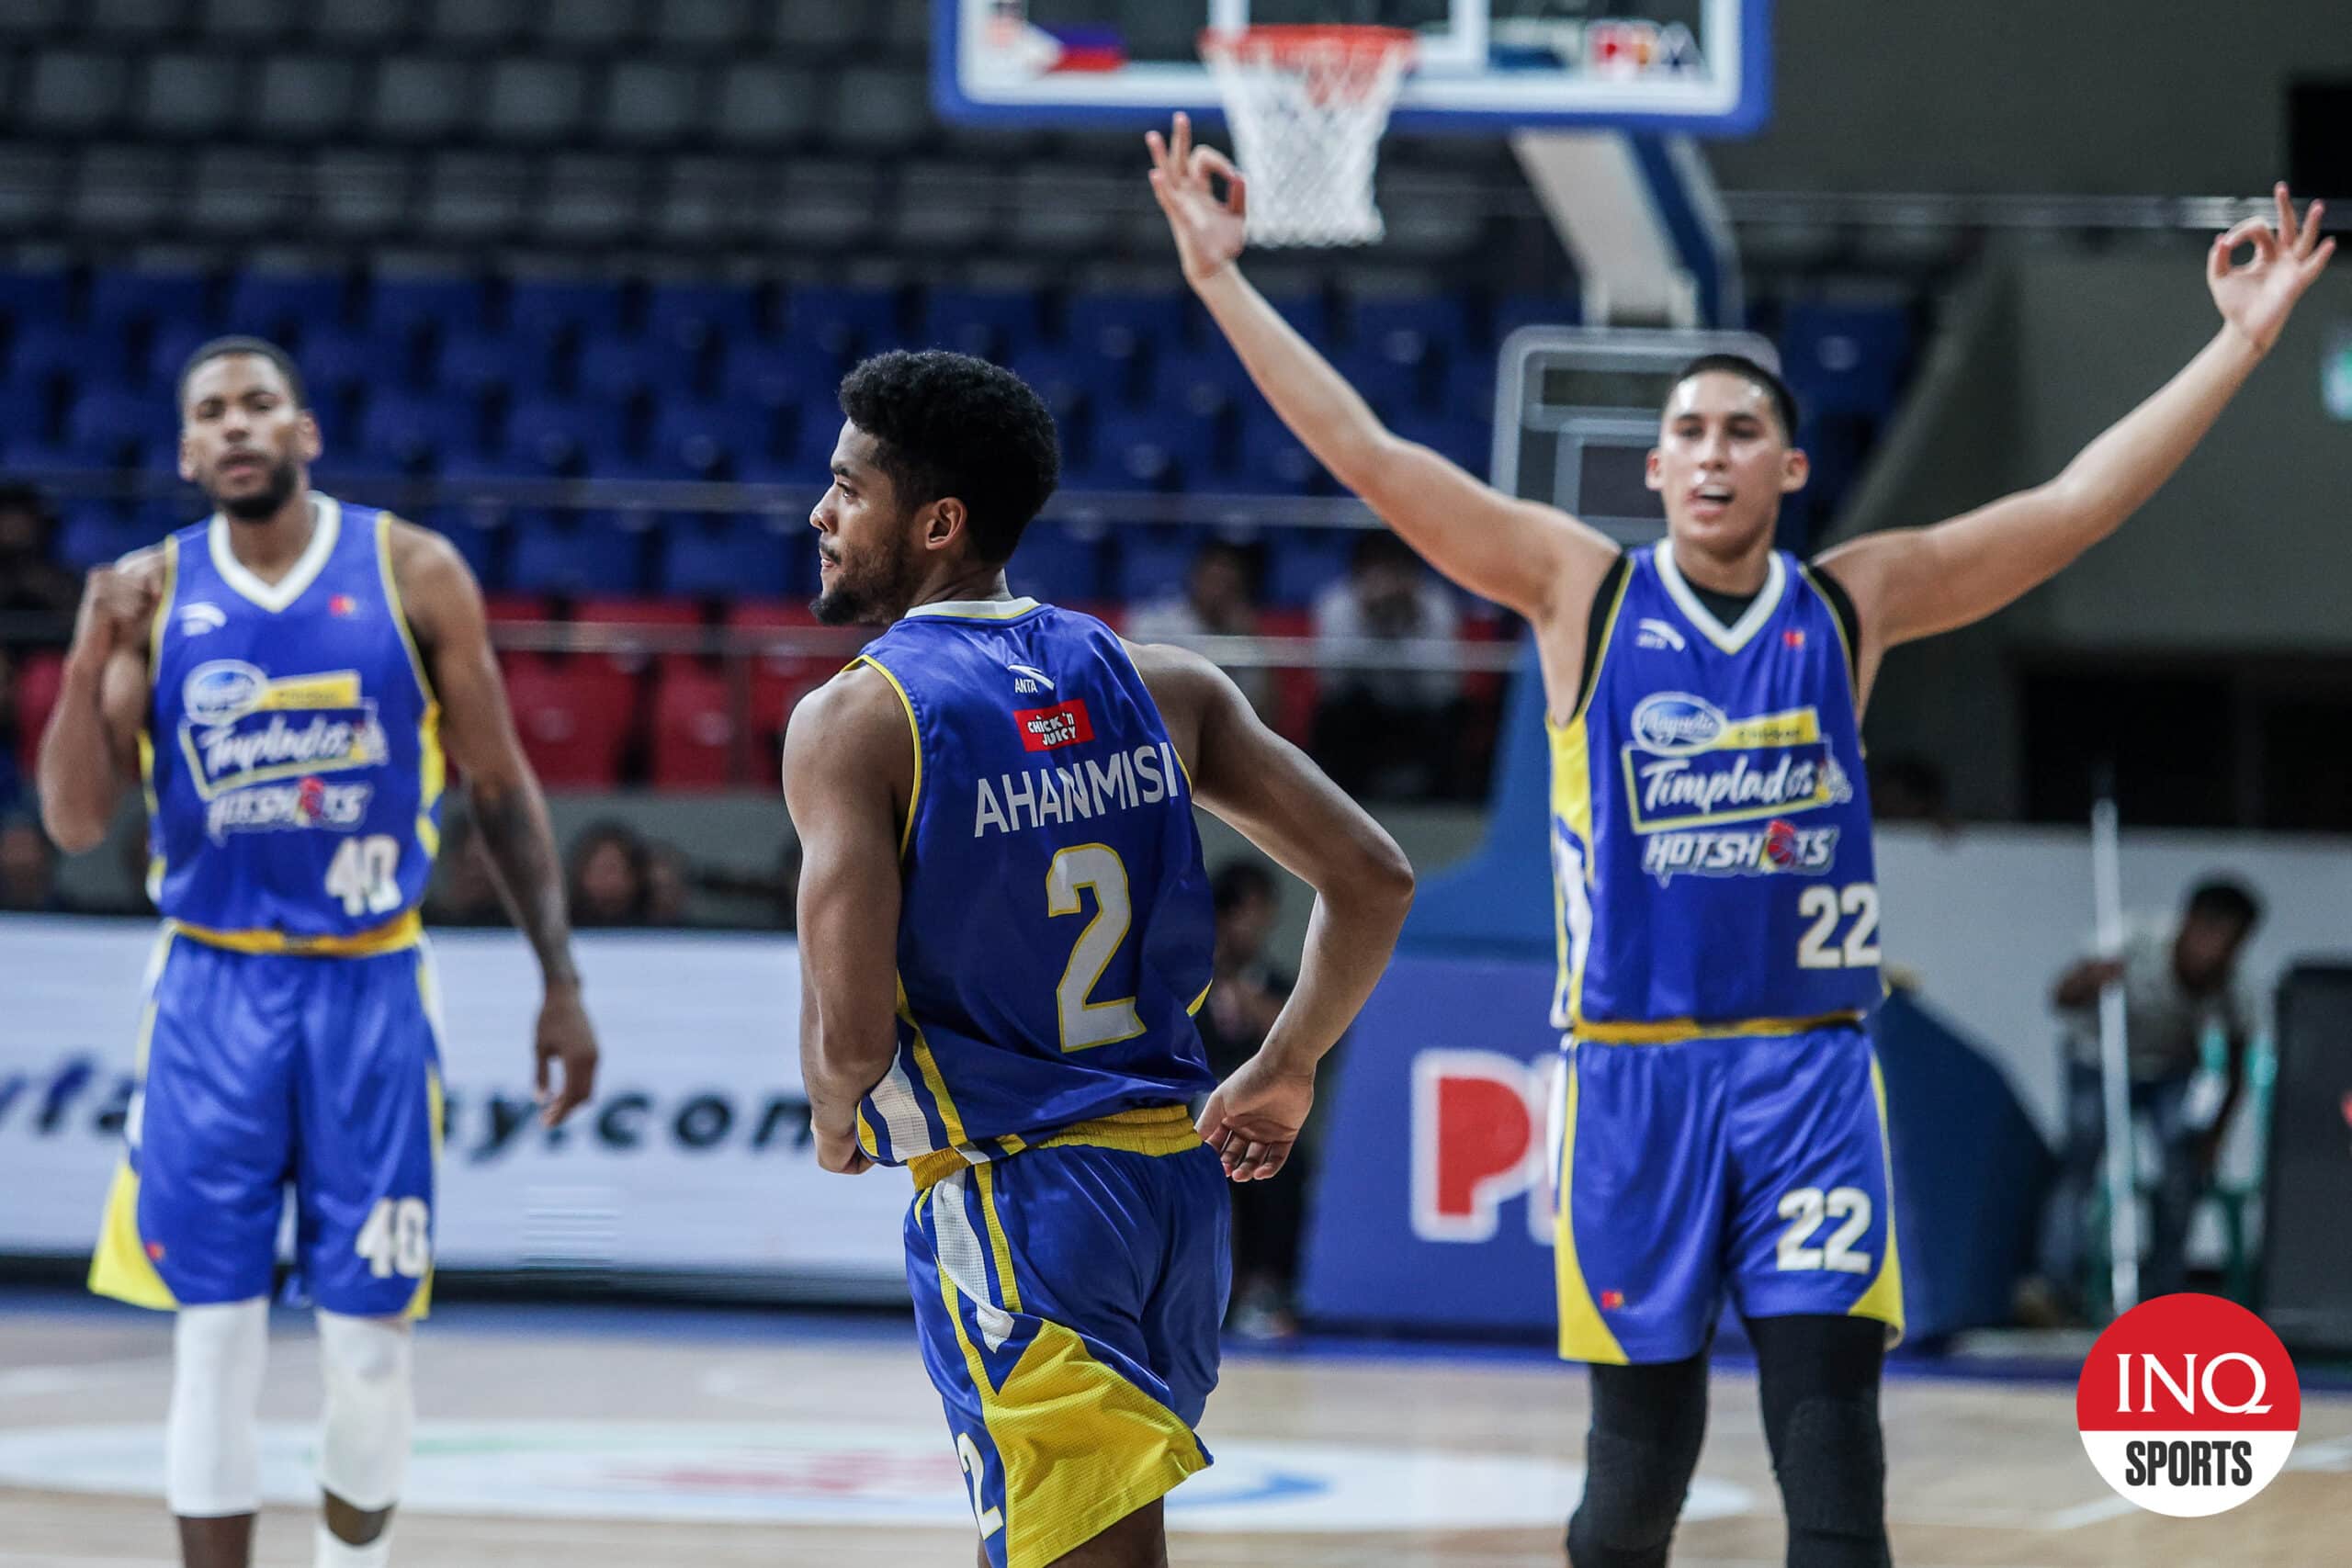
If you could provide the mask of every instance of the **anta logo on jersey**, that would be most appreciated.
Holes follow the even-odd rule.
[[[1650,834],[1644,840],[1643,871],[1664,886],[1676,875],[1737,876],[1826,873],[1835,863],[1838,829],[1801,829],[1783,819],[1775,819],[1761,829],[1728,831],[1690,831]]]
[[[1024,750],[1035,752],[1091,741],[1094,733],[1083,698],[1075,698],[1050,707],[1015,710],[1013,716],[1018,724]]]
[[[294,784],[246,788],[218,795],[207,804],[207,834],[217,843],[234,832],[324,829],[337,830],[353,829],[364,821],[374,786],[368,784],[333,784],[313,775]]]
[[[358,673],[344,671],[272,679],[250,664],[227,660],[199,666],[183,684],[180,743],[199,796],[209,803],[232,791],[286,779],[376,765],[387,761],[390,750],[373,703],[363,699]]]
[[[1852,797],[1851,784],[1821,734],[1817,711],[1810,706],[1735,720],[1703,698],[1678,692],[1655,694],[1639,703],[1630,717],[1631,742],[1622,750],[1627,796],[1634,830],[1647,834],[1783,816],[1842,803]]]

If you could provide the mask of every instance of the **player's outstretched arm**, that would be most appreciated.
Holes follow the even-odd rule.
[[[820,1165],[827,1170],[857,1175],[872,1164],[858,1145],[857,1104],[888,1072],[897,1046],[896,954],[901,902],[902,823],[912,821],[915,751],[905,712],[885,678],[869,667],[855,665],[802,700],[789,718],[784,750],[783,781],[786,803],[803,852],[796,919],[801,976],[800,1062]]]
[[[479,587],[461,556],[438,534],[396,522],[392,536],[392,571],[440,711],[442,739],[464,782],[472,818],[510,914],[526,936],[542,972],[544,994],[534,1036],[536,1082],[545,1124],[554,1126],[592,1096],[600,1051],[584,1009],[572,952],[562,869],[541,787],[520,745],[489,638],[487,616]]]
[[[1229,678],[1196,653],[1167,647],[1137,646],[1132,652],[1188,770],[1196,800],[1315,889],[1317,897],[1297,983],[1255,1056],[1212,1095],[1198,1123],[1236,1179],[1263,1179],[1281,1168],[1312,1104],[1316,1065],[1353,1021],[1387,964],[1412,898],[1414,879],[1409,863],[1390,836],[1295,747],[1267,728]]]
[[[150,549],[90,571],[54,705],[44,731],[36,767],[42,825],[52,840],[67,853],[83,853],[102,844],[127,781],[139,773],[138,738],[144,727],[148,695],[147,639],[161,585],[161,553]]]
[[[2216,239],[2208,257],[2208,283],[2224,323],[2214,338],[2169,382],[2092,442],[2054,479],[1932,527],[1871,534],[1827,552],[1821,560],[1855,601],[1871,658],[1888,646],[1954,628],[1985,617],[2047,580],[2114,530],[2161,487],[2205,434],[2278,338],[2293,309],[2332,257],[2335,242],[2321,238],[2322,204],[2313,202],[2299,225],[2286,187],[2275,190],[2278,226],[2252,218]],[[2252,246],[2250,261],[2233,266],[2231,256],[2239,245]]]
[[[1618,549],[1605,536],[1555,508],[1504,495],[1425,446],[1396,437],[1330,365],[1288,325],[1241,274],[1237,264],[1245,240],[1246,179],[1219,151],[1193,145],[1188,117],[1178,114],[1170,139],[1149,132],[1150,184],[1175,236],[1184,274],[1278,416],[1327,468],[1439,570],[1464,588],[1543,623],[1561,613],[1581,619]],[[1212,175],[1227,182],[1222,199],[1212,186]]]

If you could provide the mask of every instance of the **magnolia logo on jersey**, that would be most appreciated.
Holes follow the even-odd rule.
[[[2077,1424],[2092,1463],[2118,1494],[2144,1509],[2175,1517],[2204,1517],[2233,1508],[2261,1492],[2286,1464],[2300,1426],[2300,1386],[2293,1365],[2275,1334],[2253,1312],[2210,1294],[2181,1293],[2157,1298],[2127,1313],[2099,1337],[2086,1362],[2077,1388]]]
[[[1047,708],[1016,710],[1013,716],[1020,728],[1024,750],[1035,752],[1092,740],[1093,731],[1083,698],[1074,698]]]
[[[209,602],[195,602],[181,607],[179,611],[179,629],[184,637],[197,637],[224,627],[227,623],[226,613]]]
[[[196,739],[207,782],[217,786],[232,779],[291,765],[306,769],[341,769],[370,765],[384,761],[389,751],[383,732],[370,710],[357,713],[312,715],[306,723],[289,723],[284,713],[271,713],[266,723],[256,728],[218,727]]]
[[[1635,707],[1630,723],[1634,742],[1641,749],[1659,755],[1679,756],[1704,750],[1723,734],[1730,723],[1722,711],[1701,698],[1682,693],[1660,693],[1645,699]]]
[[[235,660],[216,660],[201,665],[189,674],[183,685],[183,705],[190,724],[207,728],[228,724],[254,710],[262,701],[269,684],[266,673],[252,664]]]

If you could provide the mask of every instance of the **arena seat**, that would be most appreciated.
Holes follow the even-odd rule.
[[[544,785],[556,789],[610,789],[620,782],[622,760],[635,723],[635,682],[600,658],[519,653],[502,658],[508,694],[524,749]]]

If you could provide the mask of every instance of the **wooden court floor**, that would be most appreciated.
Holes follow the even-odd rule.
[[[394,1561],[435,1568],[694,1564],[719,1568],[917,1568],[970,1563],[972,1531],[959,1472],[906,1327],[897,1322],[606,1309],[582,1314],[473,1305],[445,1312],[419,1341],[422,1427]],[[1518,1353],[1449,1356],[1348,1349],[1231,1358],[1204,1433],[1220,1463],[1178,1493],[1171,1560],[1180,1568],[1558,1568],[1560,1521],[1574,1495],[1585,1406],[1581,1374]],[[2070,1568],[2097,1564],[2301,1568],[2352,1560],[2352,1398],[2308,1395],[2296,1461],[2260,1497],[2219,1519],[2175,1520],[2135,1512],[2106,1491],[2075,1435],[2070,1387],[1910,1375],[1890,1381],[1886,1406],[1895,1558],[1906,1568]],[[0,1296],[0,1568],[175,1568],[160,1494],[160,1423],[167,1398],[168,1330],[164,1319],[43,1297]],[[1782,1540],[1750,1377],[1719,1374],[1711,1433],[1675,1561],[1686,1568],[1779,1564]],[[319,1392],[311,1345],[300,1317],[280,1318],[266,1396],[265,1486],[290,1499],[265,1513],[258,1562],[274,1568],[308,1564],[307,1445]]]

